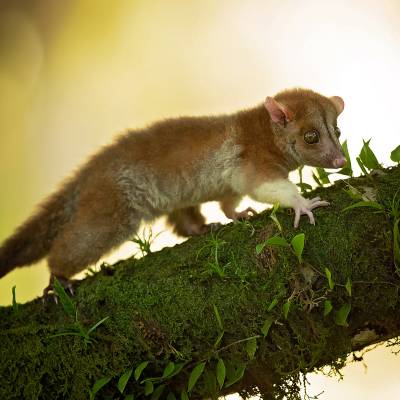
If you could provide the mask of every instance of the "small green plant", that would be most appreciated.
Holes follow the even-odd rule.
[[[324,317],[328,315],[332,311],[333,307],[331,301],[327,299],[327,300],[324,301],[324,311],[323,313]]]
[[[254,359],[255,354],[257,349],[257,339],[258,338],[254,337],[252,338],[246,342],[246,348],[245,346],[246,352],[250,360]]]
[[[294,236],[289,244],[287,240],[283,237],[279,235],[274,236],[268,239],[264,242],[256,245],[256,253],[259,254],[263,251],[266,246],[273,246],[288,247],[297,258],[300,264],[302,263],[302,256],[304,248],[305,235],[304,233],[300,233]]]
[[[222,320],[218,309],[216,306],[217,305],[213,305],[214,312],[219,330],[219,334],[214,344],[214,349],[218,349],[223,338],[225,332]]]
[[[367,141],[363,140],[363,146],[358,157],[356,157],[356,159],[361,169],[366,176],[370,171],[371,171],[375,169],[380,169],[383,167],[382,166],[378,161],[376,157],[369,144],[371,140],[371,139]]]
[[[14,314],[17,315],[19,311],[19,307],[17,302],[16,299],[16,286],[13,286],[12,289],[12,309]]]
[[[147,366],[149,363],[149,361],[143,361],[137,366],[134,372],[134,377],[136,381],[138,381],[143,371]]]
[[[214,312],[217,322],[218,326],[221,331],[225,330],[224,329],[221,317],[219,312],[218,309],[215,304],[213,306]]]
[[[302,256],[304,248],[305,235],[304,233],[300,233],[295,236],[291,241],[291,247],[294,253],[298,259],[300,265],[302,262]]]
[[[225,385],[226,389],[227,388],[231,386],[237,382],[242,379],[243,376],[246,369],[247,365],[243,363],[238,363],[240,364],[229,364],[227,368],[227,377]]]
[[[275,319],[274,318],[271,314],[270,316],[268,316],[266,320],[265,320],[261,329],[261,334],[262,332],[263,337],[266,337],[268,334],[271,327],[274,322]]]
[[[65,313],[69,316],[74,319],[72,326],[67,330],[63,332],[50,336],[52,338],[62,336],[66,336],[70,335],[82,337],[85,347],[93,342],[95,340],[90,336],[95,330],[109,318],[108,316],[102,319],[93,325],[88,329],[84,327],[81,323],[78,318],[78,312],[77,308],[75,304],[65,291],[63,287],[57,279],[55,279],[53,285],[55,292],[59,299],[63,308]]]
[[[347,162],[344,168],[343,168],[339,171],[337,173],[348,176],[352,177],[353,176],[353,172],[352,167],[351,160],[348,149],[347,140],[342,143],[342,148]]]
[[[142,256],[146,256],[146,255],[151,253],[151,246],[155,239],[159,236],[161,232],[154,236],[151,227],[147,228],[149,229],[144,228],[142,232],[142,237],[137,234],[130,240],[138,246]]]
[[[95,398],[96,393],[100,391],[104,386],[108,384],[111,379],[111,377],[104,377],[99,379],[94,383],[94,384],[90,390],[89,388],[89,398],[90,400],[94,400]]]
[[[291,304],[291,300],[290,298],[283,304],[282,309],[282,313],[285,319],[287,319],[290,309]]]
[[[397,163],[400,163],[400,145],[399,145],[392,151],[390,156],[391,160]]]
[[[303,172],[304,166],[300,166],[298,169],[299,179],[299,183],[297,183],[297,185],[300,189],[302,193],[306,193],[308,191],[312,190],[312,186],[308,184],[303,181]]]
[[[347,211],[351,209],[362,207],[368,207],[373,208],[379,211],[380,212],[384,212],[385,208],[379,203],[375,201],[360,201],[347,207],[342,210],[342,212]]]
[[[269,305],[267,309],[268,312],[272,311],[272,310],[278,303],[278,299],[276,298],[275,297]]]
[[[198,380],[201,376],[203,374],[206,363],[206,362],[203,361],[196,364],[196,365],[193,369],[189,377],[187,389],[187,392],[190,392],[194,387]]]
[[[221,278],[225,278],[225,270],[230,264],[230,262],[222,264],[219,259],[219,252],[221,247],[227,243],[218,237],[218,234],[212,232],[207,239],[205,244],[197,253],[196,258],[198,258],[203,251],[207,251],[210,255],[210,259],[205,263],[205,273],[211,275],[216,275]]]
[[[279,219],[278,219],[276,214],[279,209],[280,206],[279,203],[275,203],[271,212],[270,217],[273,221],[277,227],[280,233],[281,232],[282,234],[283,230],[282,227],[280,223]]]
[[[336,324],[340,326],[348,327],[348,324],[347,319],[349,314],[351,310],[351,304],[347,303],[343,305],[342,305],[339,310],[335,313],[335,317],[334,319]]]
[[[349,296],[352,296],[352,284],[350,278],[348,278],[345,285],[345,288]]]
[[[133,369],[128,369],[128,370],[124,372],[124,373],[119,379],[117,385],[117,387],[121,394],[123,394],[124,391],[128,382],[132,375],[133,371]]]
[[[332,278],[331,271],[327,268],[325,268],[325,274],[328,281],[328,285],[330,290],[333,290],[335,285],[335,284]]]
[[[226,375],[226,369],[225,364],[222,358],[219,358],[217,363],[216,370],[216,375],[218,383],[220,389],[222,389],[223,386],[225,381]]]
[[[314,180],[319,186],[323,186],[325,184],[330,184],[329,173],[325,171],[325,169],[318,167],[316,168],[315,169],[316,171],[317,172],[312,174]]]
[[[342,190],[352,199],[355,200],[361,200],[367,201],[371,200],[364,195],[355,187],[350,184],[350,183],[343,180],[344,183],[346,184],[347,188]]]

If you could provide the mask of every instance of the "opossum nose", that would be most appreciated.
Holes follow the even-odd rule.
[[[347,162],[346,158],[342,157],[338,158],[337,158],[333,160],[333,164],[334,168],[339,168],[344,167]]]

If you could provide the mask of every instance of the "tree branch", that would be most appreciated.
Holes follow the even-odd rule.
[[[214,397],[221,393],[261,394],[265,398],[298,398],[300,375],[328,365],[337,370],[343,365],[348,354],[369,344],[396,337],[400,334],[399,279],[393,259],[393,222],[387,212],[368,207],[342,210],[355,202],[345,191],[347,184],[341,180],[331,187],[318,189],[313,193],[331,202],[331,207],[315,210],[317,226],[310,226],[305,218],[297,231],[292,228],[292,216],[286,211],[276,213],[283,228],[282,236],[289,242],[299,232],[305,233],[305,245],[301,265],[289,246],[267,246],[258,255],[255,246],[280,232],[267,211],[249,221],[227,225],[215,233],[190,239],[184,243],[138,259],[131,258],[111,266],[103,266],[100,272],[78,283],[71,310],[77,309],[77,316],[64,310],[63,304],[39,299],[23,305],[0,308],[0,377],[0,399],[87,399],[94,383],[103,377],[112,378],[97,394],[96,398],[123,398],[128,393],[140,398],[153,387],[153,399],[163,386],[162,398],[173,392],[177,399],[194,379],[193,369],[200,373],[204,364],[204,370],[189,394],[191,398]],[[396,167],[371,176],[349,179],[350,185],[389,209],[400,184],[400,168]],[[136,368],[142,361],[150,361],[137,381],[132,374],[121,396],[117,388],[119,378],[127,371]],[[105,317],[109,317],[90,333],[89,328]],[[223,379],[223,365],[226,371],[222,392],[217,390]]]

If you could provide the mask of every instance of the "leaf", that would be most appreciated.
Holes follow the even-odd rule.
[[[163,372],[162,378],[166,378],[173,374],[174,370],[175,370],[175,366],[174,362],[169,362],[165,368]]]
[[[176,400],[176,397],[174,393],[173,392],[169,392],[168,397],[167,395],[167,400]]]
[[[274,318],[271,316],[269,316],[264,322],[264,323],[261,329],[261,332],[265,338],[268,335],[270,328],[272,325],[274,321]]]
[[[203,377],[203,385],[202,389],[208,394],[215,394],[217,391],[217,382],[215,374],[213,370],[205,369]]]
[[[100,325],[106,321],[108,318],[109,320],[109,316],[107,316],[96,323],[87,331],[87,335],[88,335],[92,332]]]
[[[215,316],[216,316],[217,322],[219,327],[221,331],[224,330],[224,329],[221,317],[220,318],[220,314],[218,310],[218,309],[214,303],[213,307]]]
[[[259,243],[261,244],[257,244],[256,247],[256,254],[260,254],[263,250],[266,245],[266,243]]]
[[[270,246],[287,246],[288,244],[286,240],[283,237],[279,236],[274,236],[270,238],[263,243],[256,245],[256,253],[259,254],[261,253],[265,246],[269,245]]]
[[[205,366],[205,362],[200,362],[202,363],[198,363],[193,369],[189,378],[187,391],[190,392],[193,388],[198,380],[202,374],[204,370]]]
[[[273,208],[271,212],[270,217],[278,228],[281,233],[282,231],[282,227],[276,215],[277,210],[278,211],[280,204],[279,206],[279,202],[273,205]]]
[[[283,304],[282,309],[284,318],[287,319],[289,313],[291,302],[291,300],[289,299]]]
[[[168,377],[169,379],[178,374],[188,362],[183,362],[175,364],[174,370]]]
[[[103,377],[96,381],[93,386],[89,391],[90,395],[90,399],[92,400],[94,399],[97,392],[108,383],[111,379],[111,377]]]
[[[327,278],[328,282],[328,285],[331,290],[333,290],[333,289],[335,285],[335,284],[332,278],[331,271],[327,268],[325,268],[325,274]]]
[[[246,351],[249,358],[251,360],[253,359],[257,348],[257,341],[255,337],[253,338],[252,338],[246,342]]]
[[[318,186],[322,187],[323,185],[318,176],[317,176],[313,171],[312,176],[314,180],[317,184]]]
[[[220,344],[225,332],[223,331],[221,331],[214,344],[214,348],[218,348]]]
[[[134,395],[132,394],[128,394],[130,395],[126,395],[124,398],[124,400],[134,400]]]
[[[153,391],[152,397],[151,395],[151,400],[158,400],[163,392],[165,387],[165,384],[163,384],[159,386]]]
[[[342,148],[347,162],[344,168],[343,167],[340,171],[336,172],[343,175],[352,176],[353,176],[353,172],[352,168],[351,161],[348,149],[347,140],[345,140],[342,144]]]
[[[309,184],[302,182],[304,183],[297,183],[297,185],[300,189],[303,192],[310,191],[312,190],[312,186]]]
[[[122,395],[128,382],[133,372],[133,369],[128,369],[130,370],[125,371],[123,375],[119,378],[117,385],[117,387]]]
[[[301,234],[297,234],[291,241],[291,244],[295,254],[297,256],[299,263],[302,263],[302,255],[304,247],[305,235],[304,233],[299,233]]]
[[[330,301],[331,300],[325,300],[324,305],[324,310],[323,314],[325,318],[331,311],[332,311],[333,307]]]
[[[330,182],[330,180],[328,174],[325,170],[325,169],[320,167],[316,167],[316,170],[318,174],[319,179],[322,183],[323,184],[329,184]]]
[[[74,303],[70,297],[68,296],[63,287],[60,283],[57,278],[54,278],[53,287],[59,299],[66,314],[74,318],[75,318],[76,314],[76,307]]]
[[[367,175],[368,173],[368,172],[362,161],[359,157],[356,157],[356,160],[358,164],[364,175]]]
[[[283,237],[279,236],[274,236],[265,241],[266,245],[275,246],[287,246],[288,244],[286,240]]]
[[[216,373],[217,379],[220,389],[222,388],[225,380],[226,374],[226,370],[225,366],[224,361],[220,358],[217,363],[216,369]]]
[[[348,184],[348,188],[347,189],[343,189],[349,196],[350,197],[354,200],[362,200],[363,198],[363,196],[361,192],[356,188]]]
[[[147,396],[152,393],[153,393],[154,389],[154,386],[152,382],[150,381],[145,381],[145,387],[144,394]]]
[[[187,393],[184,389],[181,393],[181,400],[189,400],[189,398]]]
[[[350,278],[348,278],[346,283],[345,286],[346,290],[350,297],[351,295],[352,297],[352,284]]]
[[[141,374],[145,368],[146,368],[149,363],[149,361],[145,361],[143,362],[137,366],[134,372],[134,377],[136,381],[138,381],[141,375]]]
[[[246,364],[239,364],[237,367],[229,370],[229,377],[225,385],[226,388],[230,386],[239,381],[243,377],[245,369],[246,369]]]
[[[278,303],[278,299],[276,298],[274,298],[270,304],[267,309],[267,311],[271,311]]]
[[[362,162],[364,166],[370,170],[382,168],[376,157],[369,144],[371,140],[371,139],[367,141],[362,140],[364,144],[359,155],[359,157]]]
[[[346,327],[348,326],[347,319],[348,316],[351,310],[351,304],[347,304],[349,303],[345,304],[336,312],[335,317],[335,322],[337,325]]]
[[[360,201],[347,207],[342,210],[342,212],[352,209],[362,207],[370,207],[379,210],[384,211],[384,206],[383,206],[377,202],[373,201]]]
[[[390,157],[392,161],[397,162],[399,163],[400,161],[400,145],[399,145],[392,151]]]

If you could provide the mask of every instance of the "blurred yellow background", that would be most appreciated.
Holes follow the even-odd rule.
[[[341,95],[347,104],[340,120],[340,127],[353,155],[360,150],[362,138],[372,138],[372,147],[380,160],[389,163],[389,153],[400,141],[396,118],[400,88],[400,4],[398,0],[338,0],[334,2],[317,0],[255,0],[247,2],[237,0],[201,1],[86,0],[16,0],[0,3],[0,243],[30,214],[35,204],[52,191],[59,181],[101,145],[110,141],[113,135],[129,127],[140,127],[162,117],[229,112],[255,104],[284,88],[296,86],[308,87],[328,95]],[[326,390],[320,399],[397,399],[400,388],[398,374],[400,359],[381,349],[368,354],[369,366],[367,375],[360,363],[344,369],[345,380],[337,385],[336,380],[310,375],[312,393]],[[24,302],[40,294],[49,279],[44,262],[37,266],[14,271],[0,281],[0,304],[11,304],[11,286],[17,285],[17,301]],[[159,248],[177,239],[164,231],[157,239],[154,248]],[[130,243],[106,260],[112,261],[136,251]],[[215,206],[207,208],[209,219],[222,219]],[[161,221],[152,229],[156,232],[165,230]]]

